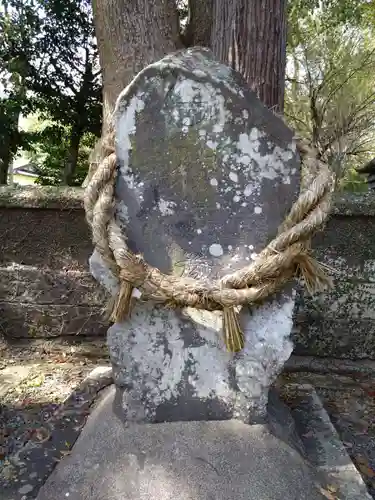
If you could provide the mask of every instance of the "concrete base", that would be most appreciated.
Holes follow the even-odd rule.
[[[317,475],[298,452],[281,440],[272,435],[264,425],[247,425],[237,421],[181,422],[158,424],[131,424],[127,426],[113,413],[114,390],[113,386],[108,389],[89,419],[71,453],[60,462],[39,493],[37,500],[52,500],[66,498],[70,500],[168,500],[242,500],[320,500],[324,498],[319,490],[320,486]]]

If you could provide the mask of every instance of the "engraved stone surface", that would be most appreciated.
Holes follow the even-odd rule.
[[[292,133],[278,117],[265,108],[237,73],[214,60],[210,52],[204,49],[189,49],[171,55],[145,68],[119,96],[115,113],[116,145],[119,162],[116,215],[127,236],[130,249],[143,254],[148,262],[165,272],[214,279],[249,264],[276,234],[278,228],[298,194],[300,176],[298,155]],[[223,343],[221,312],[198,311],[193,309],[169,310],[151,303],[138,302],[129,321],[111,326],[108,333],[108,344],[123,417],[129,420],[150,422],[239,418],[247,422],[265,415],[268,389],[292,352],[291,333],[294,292],[292,285],[262,305],[241,309],[241,323],[246,337],[244,350],[235,355],[227,352]],[[91,272],[109,291],[114,292],[119,284],[95,252],[90,260]]]

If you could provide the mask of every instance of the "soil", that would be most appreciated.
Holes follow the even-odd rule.
[[[35,439],[41,441],[46,438],[45,434],[48,427],[47,423],[59,410],[61,406],[94,368],[109,364],[104,341],[97,341],[90,342],[83,342],[69,343],[49,341],[41,341],[32,343],[9,345],[3,342],[0,348],[0,484],[8,483],[16,469],[12,463],[18,452],[28,442]]]
[[[0,345],[0,483],[11,482],[14,468],[10,467],[18,451],[31,439],[45,440],[46,422],[54,415],[65,401],[95,367],[109,365],[108,357],[104,340],[88,339],[84,341],[36,341],[32,343],[9,345],[4,343]],[[344,376],[336,374],[304,373],[284,373],[278,380],[277,385],[299,382],[312,384],[321,398],[349,454],[366,482],[370,492],[375,500],[375,377]],[[74,443],[66,443],[68,449]]]
[[[347,451],[366,483],[370,494],[375,498],[375,377],[344,376],[337,374],[321,374],[302,372],[303,373],[283,374],[278,383],[282,385],[289,383],[308,383],[314,386],[317,393],[321,399]]]

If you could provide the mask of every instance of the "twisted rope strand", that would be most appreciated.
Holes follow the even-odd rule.
[[[223,322],[227,347],[231,351],[239,351],[244,346],[244,340],[235,311],[237,307],[263,301],[279,290],[294,277],[302,275],[309,293],[332,286],[332,282],[325,274],[320,264],[313,259],[309,253],[311,237],[323,227],[330,213],[331,201],[331,176],[326,165],[317,159],[315,151],[302,141],[297,139],[297,146],[302,162],[317,174],[302,191],[280,227],[277,235],[259,255],[253,263],[216,281],[202,280],[165,274],[145,262],[142,256],[133,254],[127,247],[126,238],[115,219],[115,186],[117,161],[114,151],[114,134],[112,130],[103,145],[104,157],[85,189],[84,203],[87,221],[91,228],[94,246],[119,279],[121,284],[119,293],[113,302],[111,318],[115,322],[124,320],[130,313],[133,288],[139,288],[142,293],[142,298],[165,304],[170,307],[191,307],[209,310],[224,310]]]

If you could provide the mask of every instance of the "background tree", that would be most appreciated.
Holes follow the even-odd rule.
[[[20,147],[27,147],[30,136],[18,130],[18,125],[21,113],[29,113],[32,109],[32,102],[27,94],[23,69],[22,58],[28,58],[32,56],[31,41],[37,28],[34,18],[28,18],[28,10],[20,6],[20,15],[29,21],[18,25],[13,24],[13,16],[7,2],[4,2],[0,14],[0,134],[0,184],[6,184],[9,167],[15,155]],[[20,45],[24,46],[22,57],[10,57],[9,52]]]
[[[64,127],[69,139],[62,167],[62,182],[70,185],[73,181],[79,154],[80,140],[86,132],[100,134],[101,118],[101,83],[90,3],[85,0],[52,0],[48,2],[41,0],[9,0],[2,21],[11,27],[3,40],[3,49],[1,53],[2,64],[11,76],[14,71],[14,61],[17,61],[17,71],[27,95],[33,104],[33,108]]]
[[[285,58],[286,54],[286,29],[285,8],[286,0],[233,0],[229,2],[222,0],[189,0],[185,2],[170,0],[93,0],[94,17],[103,77],[104,121],[106,125],[119,93],[143,67],[180,48],[199,44],[211,48],[217,58],[239,70],[251,87],[255,90],[266,105],[280,111],[283,107]]]
[[[27,119],[24,126],[29,134],[38,138],[29,145],[28,151],[24,151],[24,158],[28,160],[34,167],[38,176],[35,183],[43,185],[62,185],[64,171],[60,168],[64,163],[66,159],[67,151],[69,151],[71,134],[70,127],[43,118],[39,115],[34,114]],[[86,132],[81,139],[75,171],[70,183],[73,186],[80,186],[82,183],[87,173],[89,156],[91,151],[95,144],[97,137],[90,132]]]
[[[348,0],[327,2],[324,7],[312,9],[310,4],[291,0],[291,6],[300,8],[298,15],[291,10],[288,52],[289,58],[287,73],[286,104],[286,116],[288,121],[303,135],[312,140],[322,158],[330,164],[338,187],[355,176],[355,168],[375,155],[375,132],[374,127],[375,105],[375,46],[373,40],[373,24],[375,20],[375,8],[367,2],[356,2],[356,8],[350,9],[352,2]],[[373,16],[368,15],[371,6],[373,10]]]

